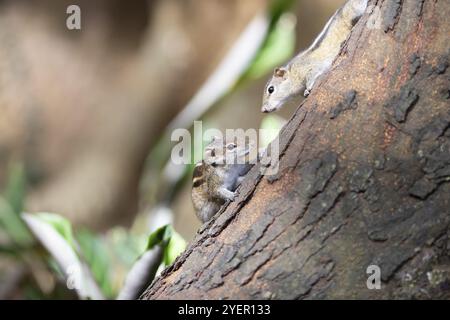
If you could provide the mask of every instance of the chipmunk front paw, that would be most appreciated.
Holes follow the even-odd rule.
[[[305,89],[304,93],[304,97],[308,97],[310,94],[310,89]]]
[[[236,197],[236,193],[229,190],[223,187],[219,189],[219,193],[222,199],[223,198],[225,200],[233,201],[235,198]]]

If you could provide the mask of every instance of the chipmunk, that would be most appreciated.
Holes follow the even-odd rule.
[[[349,0],[331,17],[319,35],[308,49],[300,53],[284,66],[275,69],[272,77],[266,85],[263,97],[262,112],[272,112],[282,107],[286,102],[302,93],[305,97],[308,96],[314,84],[318,77],[330,69],[332,63],[338,54],[342,45],[350,33],[353,27],[363,14],[367,6],[368,0]]]
[[[197,216],[203,223],[209,220],[220,208],[227,200],[233,201],[236,195],[235,190],[252,166],[250,159],[252,157],[251,153],[252,143],[243,146],[239,146],[234,142],[226,144],[221,138],[214,137],[209,145],[205,148],[204,159],[195,165],[193,174],[192,199],[195,211]]]

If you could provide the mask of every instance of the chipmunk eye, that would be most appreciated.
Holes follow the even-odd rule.
[[[272,94],[275,90],[274,86],[270,86],[270,88],[269,86],[267,90],[269,94]]]
[[[217,163],[216,162],[212,162],[211,165],[213,167],[217,167]]]
[[[234,150],[232,149],[236,148],[236,144],[234,143],[230,143],[227,145],[227,149],[230,150]]]
[[[213,158],[215,155],[215,149],[213,149],[210,151],[210,154]]]

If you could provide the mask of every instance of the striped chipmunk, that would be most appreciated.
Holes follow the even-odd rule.
[[[308,96],[316,80],[323,74],[329,70],[334,60],[338,55],[343,44],[348,37],[353,27],[359,20],[365,11],[367,6],[368,0],[348,0],[330,19],[327,23],[324,28],[309,48],[301,52],[284,66],[275,69],[272,77],[265,86],[261,111],[267,113],[275,111],[281,108],[285,103],[301,94]]]
[[[233,201],[236,196],[236,190],[243,179],[254,163],[255,157],[253,150],[256,150],[253,142],[247,143],[242,146],[233,142],[227,143],[221,138],[217,137],[213,137],[212,141],[206,146],[203,160],[197,163],[194,169],[193,175],[192,194],[193,205],[197,216],[203,223],[211,219],[219,210],[222,205],[227,201]]]

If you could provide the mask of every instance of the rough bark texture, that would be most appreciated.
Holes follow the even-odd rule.
[[[371,1],[373,6],[356,26],[330,72],[318,84],[311,95],[295,113],[280,134],[280,171],[275,177],[260,176],[259,166],[254,167],[240,189],[239,197],[202,228],[188,248],[144,293],[143,299],[194,299],[239,298],[262,299],[361,298],[450,298],[450,99],[449,45],[450,23],[450,3],[445,0],[380,1]],[[368,266],[374,264],[381,268],[382,285],[380,290],[369,290],[366,285]]]

